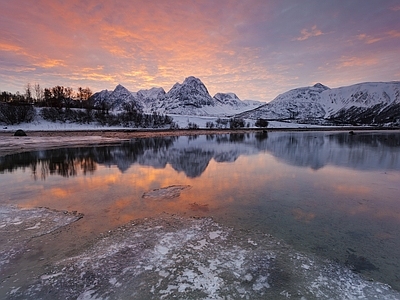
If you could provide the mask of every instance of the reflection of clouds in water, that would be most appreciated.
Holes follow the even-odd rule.
[[[189,204],[190,210],[194,211],[198,211],[207,212],[209,211],[209,205],[207,204],[201,204],[194,202]]]
[[[295,208],[297,209],[292,209],[292,214],[296,220],[301,222],[308,223],[312,221],[315,217],[315,213],[310,212],[306,212],[303,210],[299,208]]]
[[[340,194],[344,194],[348,195],[353,194],[359,195],[363,194],[367,195],[370,194],[371,190],[371,187],[360,185],[356,185],[349,183],[347,184],[339,184],[334,186],[334,190],[338,193]]]
[[[30,168],[35,179],[44,179],[50,175],[60,175],[65,177],[90,174],[96,171],[98,164],[108,166],[117,166],[121,172],[126,172],[133,165],[137,163],[155,168],[162,169],[169,165],[178,172],[183,172],[188,178],[195,178],[201,176],[208,167],[212,159],[218,163],[227,162],[235,162],[241,155],[245,156],[267,151],[284,162],[293,165],[312,168],[318,170],[328,165],[334,165],[363,170],[387,170],[400,169],[400,134],[383,132],[375,133],[364,132],[351,135],[346,132],[335,133],[317,132],[269,132],[271,133],[237,134],[227,134],[207,136],[203,135],[194,137],[190,136],[149,138],[145,139],[133,139],[118,146],[87,147],[51,150],[36,152],[22,153],[0,157],[0,171],[12,171],[18,168]]]

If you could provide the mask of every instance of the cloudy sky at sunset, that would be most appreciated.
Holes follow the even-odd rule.
[[[279,94],[292,88],[311,85],[320,82],[330,87],[335,87],[368,81],[387,81],[400,80],[400,1],[395,0],[165,0],[0,0],[0,91],[22,92],[27,83],[39,83],[43,88],[57,85],[70,86],[75,89],[88,86],[94,91],[113,89],[119,82],[131,91],[161,86],[167,91],[176,83],[192,75],[201,79],[212,96],[217,92],[234,92],[242,99],[269,101]]]

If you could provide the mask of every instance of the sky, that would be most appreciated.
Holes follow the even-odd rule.
[[[241,100],[250,99],[269,102],[280,94],[296,87],[309,86],[319,82],[332,88],[370,81],[400,81],[400,0],[168,0],[0,0],[0,91],[23,92],[27,83],[39,83],[42,87],[67,86],[74,88],[89,87],[95,92],[105,89],[112,90],[120,83],[132,92],[153,87],[162,87],[167,91],[177,82],[182,83],[187,76],[194,76],[202,80],[212,97],[216,92],[235,92]]]

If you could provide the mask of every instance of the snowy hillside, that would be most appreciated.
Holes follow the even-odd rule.
[[[272,101],[256,109],[244,113],[239,116],[252,119],[262,118],[278,120],[291,120],[305,122],[309,122],[317,120],[325,120],[336,123],[377,124],[395,122],[400,119],[400,82],[382,82],[380,83],[362,83],[350,86],[331,89],[319,83],[313,86],[294,89],[282,94],[278,96]]]
[[[238,98],[236,94],[232,93],[216,93],[213,98],[216,102],[217,103],[223,105],[228,105],[234,107],[241,107],[248,106]]]

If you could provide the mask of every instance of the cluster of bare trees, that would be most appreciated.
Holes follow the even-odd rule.
[[[48,108],[56,108],[60,114],[62,110],[69,110],[72,108],[87,108],[88,100],[92,95],[91,89],[87,87],[85,88],[79,87],[77,91],[74,91],[72,87],[56,86],[49,88],[43,88],[37,83],[33,84],[27,83],[24,88],[24,93],[16,92],[15,94],[4,91],[0,93],[0,123],[11,125],[25,122],[29,122],[33,120],[36,114],[34,106]]]
[[[30,104],[34,104],[40,106],[47,106],[51,107],[56,106],[61,107],[65,106],[82,107],[82,103],[90,98],[93,93],[89,87],[84,88],[80,87],[75,91],[72,87],[56,86],[49,88],[43,88],[37,83],[33,84],[27,83],[24,88],[24,93],[16,92],[15,94],[4,91],[0,93],[0,102],[19,104],[25,103]]]
[[[88,101],[92,95],[90,88],[84,88],[80,87],[75,92],[71,87],[57,86],[42,89],[39,84],[32,85],[28,83],[24,88],[24,94],[17,93],[13,94],[5,92],[0,93],[0,123],[11,125],[20,123],[33,121],[37,113],[45,120],[52,122],[73,123],[86,124],[94,122],[103,126],[118,126],[131,127],[154,128],[169,126],[172,128],[176,126],[171,117],[157,114],[143,114],[140,106],[136,103],[125,103],[122,112],[114,113],[110,113],[108,105],[94,107],[92,101]],[[35,106],[41,108],[35,109]]]

